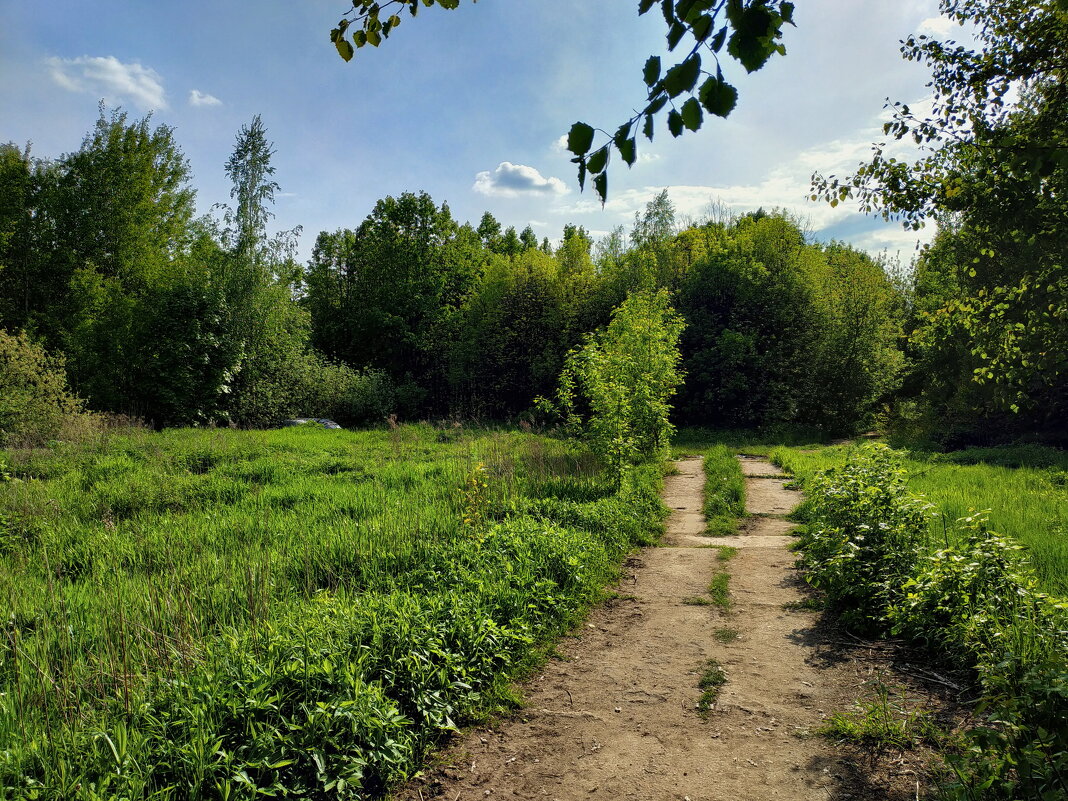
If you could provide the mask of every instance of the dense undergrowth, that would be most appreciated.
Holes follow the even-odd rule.
[[[4,454],[0,472],[0,594],[8,607],[0,640],[0,799],[143,799],[373,796],[413,773],[429,747],[445,733],[510,701],[506,681],[533,663],[549,637],[567,628],[601,593],[627,551],[655,535],[662,515],[657,465],[637,467],[618,490],[595,457],[580,446],[519,433],[469,433],[421,426],[362,433],[300,429],[266,432],[175,430],[110,437],[92,444]]]
[[[947,545],[955,544],[963,537],[963,530],[953,525],[953,521],[973,515],[977,509],[986,511],[989,527],[1027,547],[1028,558],[1042,589],[1053,594],[1068,596],[1068,454],[1061,450],[1035,445],[969,449],[950,453],[904,452],[901,456],[909,490],[924,496],[935,507],[927,518],[932,540]],[[817,449],[778,448],[774,450],[774,459],[803,480],[823,469],[842,466],[853,447],[846,445]]]
[[[1068,792],[1068,642],[1068,602],[1043,593],[1021,545],[991,529],[985,516],[976,514],[960,519],[942,541],[931,533],[931,505],[908,489],[908,472],[900,454],[880,445],[867,445],[851,451],[842,467],[802,471],[807,497],[800,513],[807,524],[801,542],[802,561],[808,580],[826,593],[828,604],[849,624],[868,633],[891,633],[925,645],[936,659],[971,672],[980,694],[981,725],[968,732],[962,752],[948,756],[957,781],[944,789],[948,797],[972,799],[1060,799]],[[775,456],[787,468],[804,463],[805,455],[780,449]]]

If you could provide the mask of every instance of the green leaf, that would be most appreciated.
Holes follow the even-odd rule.
[[[592,126],[582,122],[575,122],[571,128],[568,135],[568,150],[577,156],[581,156],[588,152],[592,144],[595,132]]]
[[[652,87],[660,77],[661,67],[661,59],[657,56],[652,56],[646,62],[643,74],[644,80],[647,86]]]
[[[738,93],[734,87],[724,81],[721,76],[709,77],[703,84],[699,92],[700,102],[709,113],[725,118],[732,112],[737,103]]]
[[[340,56],[347,62],[353,58],[354,52],[353,45],[348,40],[343,37],[336,38],[335,45]]]
[[[686,128],[692,131],[697,131],[701,126],[703,120],[703,116],[700,105],[696,99],[691,96],[683,105],[681,111],[681,118]]]
[[[615,140],[616,147],[621,156],[628,166],[633,166],[636,159],[636,142],[635,138],[626,138]]]
[[[699,42],[705,41],[711,32],[714,20],[710,15],[702,15],[692,24],[692,32],[696,40]]]
[[[716,34],[710,44],[712,50],[717,53],[721,50],[725,41],[727,30],[727,26],[723,26]]]
[[[643,127],[643,133],[648,140],[652,141],[654,137],[654,123],[652,114],[646,114]]]
[[[701,61],[699,56],[695,53],[681,63],[669,69],[664,78],[664,88],[672,99],[685,92],[692,91],[695,85],[700,72]]]
[[[666,94],[660,94],[647,105],[644,113],[651,115],[658,112],[666,105],[668,98]]]
[[[673,136],[677,138],[682,134],[684,125],[682,118],[678,111],[672,109],[668,116],[668,124],[669,130]]]
[[[735,29],[728,42],[728,51],[750,73],[760,69],[766,62],[772,53],[777,51],[775,41],[780,32],[770,11],[761,4],[753,3],[739,11],[732,3],[728,3],[728,16]]]
[[[673,0],[661,0],[661,6],[663,15],[665,22],[669,25],[673,24],[675,21],[674,7]]]
[[[602,173],[606,165],[609,153],[608,145],[605,145],[594,151],[589,157],[587,161],[587,169],[592,173]]]
[[[587,174],[586,159],[580,156],[571,160],[572,162],[577,164],[578,170],[578,180],[580,188],[580,192],[584,190],[585,179]]]
[[[639,5],[639,15],[643,15],[649,11],[652,7],[655,4],[656,0],[640,0]]]
[[[793,15],[795,7],[794,3],[790,2],[781,2],[779,8],[779,13],[783,20],[785,22],[794,26]]]
[[[594,187],[600,199],[603,207],[606,200],[607,194],[607,172],[603,172],[595,176],[594,181]]]
[[[381,42],[381,36],[377,30],[369,29],[366,32],[366,42],[377,48]]]
[[[678,22],[671,25],[671,26],[667,35],[668,51],[674,50],[686,32],[686,27]]]

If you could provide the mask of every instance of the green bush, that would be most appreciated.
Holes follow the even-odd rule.
[[[38,445],[60,436],[65,430],[77,424],[82,411],[82,402],[69,392],[62,359],[48,354],[23,333],[12,334],[0,329],[0,445]]]
[[[926,513],[927,505],[909,494],[906,485],[907,477],[899,454],[881,444],[867,444],[851,455],[844,466],[823,471],[812,478],[804,510],[808,525],[802,540],[803,560],[809,582],[824,590],[833,608],[840,610],[846,621],[868,631],[878,631],[886,628],[886,610],[900,599],[904,582],[914,573],[928,528]]]
[[[818,472],[806,482],[808,531],[803,539],[803,560],[810,581],[826,590],[830,604],[841,610],[844,620],[890,631],[927,645],[953,665],[971,670],[980,689],[981,724],[966,735],[964,750],[948,757],[957,780],[944,789],[947,797],[964,800],[1026,801],[1064,798],[1068,788],[1068,609],[1068,603],[1040,593],[1021,546],[987,529],[985,518],[978,514],[958,521],[963,531],[956,544],[934,552],[923,543],[926,526],[923,501],[907,492],[900,454],[879,445],[867,445],[849,457],[845,467]]]

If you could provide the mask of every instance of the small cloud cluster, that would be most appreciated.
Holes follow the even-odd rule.
[[[202,92],[196,89],[192,89],[189,94],[188,99],[189,105],[195,107],[207,107],[222,106],[222,100],[210,94]]]
[[[958,27],[956,22],[946,17],[940,16],[925,19],[918,25],[918,33],[939,38],[943,38],[949,35],[954,28]]]
[[[73,92],[93,95],[114,102],[126,101],[143,111],[168,108],[161,76],[157,72],[138,63],[123,63],[113,56],[101,57],[83,56],[71,59],[50,58],[47,62],[53,80],[62,87]]]
[[[472,188],[476,192],[487,196],[504,197],[518,197],[522,195],[563,195],[569,191],[565,183],[556,177],[545,177],[535,168],[505,161],[500,163],[494,171],[483,171],[478,173]]]

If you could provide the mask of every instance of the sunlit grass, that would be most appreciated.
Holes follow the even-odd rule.
[[[0,596],[6,605],[0,633],[0,797],[249,798],[281,793],[332,795],[357,786],[374,793],[411,774],[427,746],[458,723],[509,700],[503,683],[600,596],[628,549],[655,536],[662,509],[656,494],[659,466],[640,471],[624,495],[614,491],[593,455],[571,444],[516,432],[473,432],[408,426],[361,433],[305,428],[260,432],[182,430],[114,436],[94,445],[5,454],[0,489]]]

